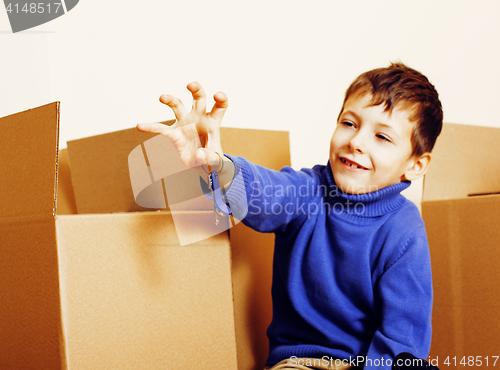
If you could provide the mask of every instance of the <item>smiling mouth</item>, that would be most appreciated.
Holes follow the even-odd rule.
[[[345,158],[341,157],[340,160],[344,165],[353,169],[358,169],[367,170],[367,168],[361,166],[356,163],[349,160]]]

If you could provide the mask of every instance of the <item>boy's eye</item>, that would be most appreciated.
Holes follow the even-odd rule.
[[[376,137],[382,140],[389,142],[391,142],[391,140],[386,136],[381,134],[377,134]]]
[[[349,127],[353,127],[354,125],[352,122],[348,121],[342,121],[342,124]]]

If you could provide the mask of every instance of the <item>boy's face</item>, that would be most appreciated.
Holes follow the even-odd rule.
[[[335,180],[340,189],[350,194],[360,194],[375,191],[400,182],[405,179],[404,175],[407,170],[413,166],[414,160],[410,157],[412,152],[411,138],[414,124],[409,121],[410,112],[397,109],[393,109],[392,114],[384,111],[385,105],[370,106],[372,97],[370,93],[361,94],[357,93],[349,97],[339,118],[336,129],[331,139],[330,156],[330,163]]]

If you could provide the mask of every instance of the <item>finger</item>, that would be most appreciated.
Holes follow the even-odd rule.
[[[168,105],[173,111],[177,120],[181,120],[184,116],[188,114],[188,113],[180,99],[177,98],[173,96],[166,94],[162,94],[164,95],[161,95],[159,100],[164,104]]]
[[[137,124],[136,129],[137,127],[138,131],[145,132],[163,134],[167,134],[171,129],[171,127],[164,124],[158,123],[139,123],[141,124]]]
[[[206,95],[204,90],[201,85],[197,82],[191,82],[191,83],[187,85],[188,90],[190,91],[193,97],[193,99],[192,110],[200,114],[206,114]]]
[[[216,120],[220,121],[223,117],[226,110],[227,110],[228,104],[228,99],[226,94],[222,92],[217,92],[214,96],[215,103],[210,113],[210,116]]]

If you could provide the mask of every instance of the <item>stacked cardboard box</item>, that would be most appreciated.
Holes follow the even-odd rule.
[[[0,369],[220,369],[260,369],[268,355],[265,330],[271,319],[271,301],[270,296],[273,235],[257,233],[240,224],[230,230],[231,238],[226,231],[187,246],[180,246],[170,210],[146,210],[135,203],[128,170],[127,156],[133,149],[153,136],[131,129],[70,142],[67,150],[58,150],[59,102],[0,119],[0,256]],[[226,152],[244,156],[257,163],[277,169],[290,164],[288,134],[283,132],[231,129],[223,129],[221,138]],[[213,211],[187,211],[185,215],[201,227],[191,229],[194,235],[202,230],[204,223],[213,222]]]
[[[433,152],[432,163],[425,178],[422,210],[430,245],[434,287],[433,337],[430,357],[443,368],[466,368],[472,366],[492,366],[500,354],[500,323],[497,310],[500,305],[498,290],[500,278],[500,151],[497,146],[500,141],[500,130],[486,127],[446,124]],[[495,364],[500,367],[500,360]]]
[[[241,224],[225,232],[186,246],[180,246],[169,210],[151,211],[136,204],[131,186],[127,158],[132,150],[154,136],[131,129],[70,142],[67,149],[58,150],[59,104],[55,103],[0,119],[0,369],[179,369],[192,368],[261,369],[268,353],[265,330],[271,319],[270,295],[273,235],[255,233]],[[434,150],[432,164],[425,180],[422,210],[430,243],[435,295],[431,358],[443,367],[468,367],[473,360],[474,366],[492,366],[499,355],[500,328],[496,313],[500,300],[496,293],[499,282],[500,154],[496,146],[500,139],[500,129],[447,124]],[[222,129],[222,141],[227,153],[241,155],[258,164],[277,169],[289,164],[288,133],[256,130]],[[211,211],[185,211],[199,226],[214,219]],[[193,228],[192,233],[201,232],[202,228]]]

